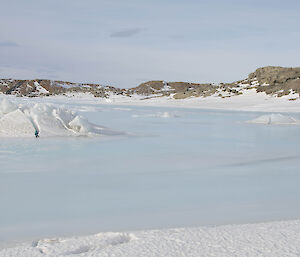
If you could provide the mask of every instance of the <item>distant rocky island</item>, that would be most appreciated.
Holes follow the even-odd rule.
[[[134,88],[123,89],[111,86],[96,84],[88,84],[67,82],[42,79],[26,80],[4,79],[0,79],[0,93],[11,95],[33,97],[60,95],[72,96],[77,93],[87,93],[99,98],[108,98],[113,95],[118,95],[127,97],[131,97],[134,95],[138,95],[146,99],[166,96],[175,99],[182,99],[194,97],[204,97],[213,96],[225,98],[243,94],[246,90],[255,89],[257,93],[261,92],[278,97],[286,95],[296,95],[291,100],[295,100],[299,98],[300,90],[300,68],[290,68],[271,66],[259,68],[251,74],[246,79],[230,83],[221,83],[217,84],[209,83],[204,84],[198,83],[181,82],[151,81],[145,82]]]

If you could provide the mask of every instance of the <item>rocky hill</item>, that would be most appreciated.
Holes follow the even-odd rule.
[[[40,79],[30,80],[0,79],[0,92],[6,94],[10,94],[20,96],[27,96],[31,97],[42,96],[59,95],[63,95],[75,93],[90,93],[97,97],[108,97],[108,93],[121,94],[125,94],[127,90],[113,87],[111,86],[105,86],[97,84],[85,84],[68,82],[62,81],[44,80]]]
[[[288,68],[269,66],[267,67],[259,68],[254,72],[249,75],[249,80],[257,80],[258,84],[257,91],[260,92],[265,92],[268,94],[277,94],[277,96],[287,95],[292,92],[300,93],[300,68]]]
[[[134,95],[138,95],[145,99],[150,98],[166,96],[176,99],[181,99],[193,97],[201,97],[214,96],[224,98],[243,94],[245,90],[254,89],[258,92],[263,92],[278,97],[285,95],[295,95],[300,93],[300,68],[289,68],[269,66],[258,69],[252,73],[244,80],[231,83],[209,84],[205,84],[182,82],[150,81],[143,83],[136,87],[127,89],[122,89],[115,87],[96,84],[85,84],[60,81],[44,80],[39,79],[33,80],[24,80],[0,79],[0,93],[31,97],[57,95],[71,95],[77,93],[89,93],[97,97],[108,98],[112,95],[118,95],[130,97]],[[295,97],[290,100],[294,100],[300,96]]]

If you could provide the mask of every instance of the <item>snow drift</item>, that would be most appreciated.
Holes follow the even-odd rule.
[[[109,129],[89,122],[88,120],[83,117],[78,115],[74,112],[67,109],[48,104],[36,104],[32,106],[25,105],[18,106],[4,98],[0,103],[0,137],[34,137],[37,132],[41,137],[54,136],[80,136],[103,135],[116,135],[121,133]]]
[[[299,219],[294,221],[287,221],[253,224],[231,225],[212,227],[180,228],[159,230],[135,231],[128,233],[107,232],[88,236],[64,238],[41,239],[33,242],[24,243],[10,248],[0,250],[0,257],[43,257],[66,256],[90,257],[101,256],[144,257],[178,257],[187,256],[191,257],[208,256],[220,257],[239,256],[264,256],[268,257],[299,256],[300,250],[300,239],[299,235],[300,223]]]
[[[283,124],[281,125],[287,124],[285,125],[292,124],[300,124],[300,121],[290,116],[279,114],[267,114],[269,115],[265,115],[259,116],[259,117],[252,120],[248,121],[248,123],[265,124],[272,124],[277,125]]]

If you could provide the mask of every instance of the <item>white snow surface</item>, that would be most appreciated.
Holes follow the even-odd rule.
[[[69,256],[91,257],[97,256],[148,257],[177,257],[186,256],[190,257],[209,256],[217,257],[236,256],[249,256],[253,257],[258,256],[273,257],[296,256],[300,256],[300,220],[286,221],[254,224],[234,225],[229,225],[214,227],[182,228],[159,230],[140,231],[123,233],[111,232],[95,234],[96,235],[77,237],[44,239],[22,244],[11,248],[0,250],[0,257],[46,257]]]
[[[68,102],[72,103],[85,104],[125,105],[130,106],[156,106],[165,107],[188,108],[211,109],[233,110],[240,111],[271,112],[300,112],[300,103],[299,94],[292,94],[280,97],[265,94],[264,92],[257,93],[255,89],[251,89],[247,90],[244,90],[242,95],[236,95],[229,97],[222,98],[215,95],[204,97],[193,97],[185,99],[175,99],[171,96],[157,97],[146,97],[139,95],[132,95],[132,97],[110,94],[108,98],[96,98],[89,93],[78,93],[66,94],[66,96],[59,95],[57,96],[41,97],[37,100],[43,102],[51,101],[64,104]],[[10,96],[11,98],[15,98],[15,96]],[[33,101],[38,101],[34,99],[30,99]],[[5,97],[0,95],[0,98]]]
[[[171,96],[157,97],[160,95],[153,95],[150,97],[146,97],[139,95],[133,95],[129,97],[122,95],[115,95],[111,93],[108,98],[95,98],[91,93],[67,93],[65,96],[61,95],[45,97],[41,97],[37,100],[25,98],[24,99],[32,101],[49,102],[53,101],[53,102],[65,104],[67,102],[82,104],[128,105],[137,106],[149,106],[172,107],[189,108],[212,109],[232,110],[241,111],[270,112],[300,112],[300,101],[299,94],[292,92],[288,95],[278,97],[261,92],[257,93],[256,88],[247,90],[242,90],[243,95],[234,95],[230,96],[225,92],[217,92],[225,96],[224,98],[214,95],[206,97],[192,97],[185,99],[175,99]],[[16,97],[0,94],[0,99],[8,97],[12,99]]]
[[[259,117],[249,121],[247,122],[250,123],[264,124],[273,125],[295,125],[300,124],[300,121],[292,117],[287,115],[277,114],[269,114],[260,116]]]
[[[36,130],[41,137],[56,136],[81,136],[104,135],[116,135],[121,133],[89,122],[88,120],[72,111],[51,104],[41,103],[37,103],[33,105],[27,105],[25,104],[18,106],[6,99],[3,99],[0,103],[0,137],[34,137]]]

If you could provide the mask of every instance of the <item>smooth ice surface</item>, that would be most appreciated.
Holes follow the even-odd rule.
[[[0,239],[2,244],[17,240],[55,236],[95,233],[102,231],[118,231],[139,229],[207,225],[251,222],[300,218],[300,174],[299,170],[300,158],[300,126],[264,126],[246,123],[262,114],[258,113],[209,110],[122,106],[85,105],[68,102],[65,107],[86,117],[91,123],[104,125],[110,128],[130,132],[127,136],[111,137],[77,138],[69,137],[12,139],[6,138],[0,140]],[[293,118],[300,119],[299,114],[290,114]],[[34,104],[45,99],[32,99]],[[83,122],[77,119],[74,126]],[[22,103],[29,99],[19,99]]]

